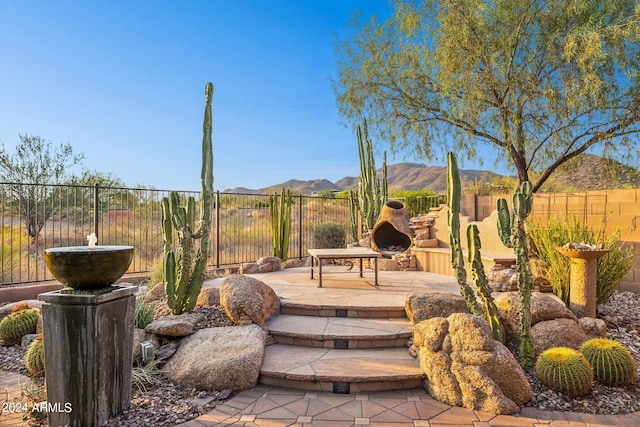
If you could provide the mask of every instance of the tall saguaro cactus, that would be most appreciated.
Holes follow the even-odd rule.
[[[513,213],[510,213],[506,200],[502,198],[497,201],[498,223],[498,233],[504,245],[514,250],[516,257],[519,299],[520,341],[519,354],[523,367],[528,368],[533,366],[535,355],[531,334],[531,315],[530,304],[533,281],[530,269],[527,239],[525,228],[525,222],[532,209],[532,186],[529,181],[525,181],[515,188],[513,199]]]
[[[382,178],[378,179],[376,174],[375,159],[373,153],[372,143],[369,138],[367,124],[365,119],[363,128],[358,125],[357,130],[357,134],[360,163],[360,172],[357,192],[350,192],[349,195],[351,210],[359,213],[363,226],[368,230],[373,228],[382,208],[388,197],[387,173],[386,158],[386,151],[383,156]],[[355,221],[355,217],[352,217],[352,230],[357,232]],[[355,234],[354,239],[359,238]]]
[[[289,245],[289,240],[291,232],[291,208],[293,201],[289,189],[283,189],[280,196],[272,194],[269,198],[269,203],[272,234],[272,241],[273,255],[278,257],[283,261],[287,260]]]
[[[203,126],[201,179],[202,187],[200,197],[200,218],[197,231],[195,221],[195,198],[189,197],[186,202],[186,207],[179,204],[180,200],[178,193],[173,190],[169,196],[162,199],[162,216],[164,247],[164,265],[163,272],[167,302],[173,314],[180,314],[191,311],[195,304],[203,283],[208,251],[213,197],[213,161],[212,138],[212,100],[214,89],[212,83],[207,83],[205,90],[206,99]],[[177,235],[176,251],[172,250],[174,231]],[[200,240],[199,247],[196,251],[196,240]]]

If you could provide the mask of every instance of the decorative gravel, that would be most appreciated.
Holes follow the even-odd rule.
[[[608,303],[601,305],[598,309],[598,317],[606,321],[607,327],[607,336],[620,342],[629,349],[636,361],[639,371],[633,384],[625,388],[610,387],[594,382],[591,392],[583,398],[569,398],[550,390],[539,382],[532,369],[526,373],[533,390],[533,398],[527,405],[544,410],[571,411],[598,414],[622,414],[640,411],[640,295],[629,292],[616,292]],[[127,427],[148,426],[173,426],[197,417],[212,410],[220,400],[228,399],[233,394],[228,389],[210,393],[175,385],[163,376],[157,384],[148,386],[146,390],[139,390],[134,387],[131,407],[119,416],[109,421],[108,426],[123,426]],[[0,369],[27,374],[23,364],[24,351],[20,346],[0,346]],[[198,324],[198,328],[233,325],[220,306],[197,309],[205,318]],[[47,426],[45,421],[32,420],[31,425]]]

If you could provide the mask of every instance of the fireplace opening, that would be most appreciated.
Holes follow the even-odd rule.
[[[409,213],[406,205],[402,202],[396,200],[392,200],[386,202],[382,209],[379,217],[372,231],[371,238],[372,247],[377,250],[384,256],[390,258],[394,255],[406,252],[411,246],[413,242],[412,231],[409,227]]]

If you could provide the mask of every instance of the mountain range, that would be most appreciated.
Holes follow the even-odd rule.
[[[551,191],[581,191],[640,186],[640,171],[636,169],[611,160],[590,154],[583,154],[574,161],[563,166],[554,172],[548,186]],[[428,166],[423,164],[405,162],[387,166],[387,179],[389,188],[395,190],[430,190],[437,193],[446,193],[446,166]],[[335,182],[324,179],[309,180],[305,181],[292,179],[282,183],[258,189],[250,189],[241,187],[225,190],[224,193],[258,194],[271,194],[279,191],[283,188],[288,188],[295,192],[305,195],[312,195],[324,190],[330,190],[339,191],[358,188],[358,177],[347,176]],[[492,182],[508,180],[509,177],[489,171],[477,170],[460,170],[461,180],[471,183],[476,182]]]

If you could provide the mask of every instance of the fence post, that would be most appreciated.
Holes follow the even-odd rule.
[[[216,246],[215,250],[216,254],[216,268],[220,268],[220,194],[219,189],[216,193],[216,200],[215,204],[216,208],[216,239],[215,237]]]
[[[99,210],[99,187],[98,183],[95,183],[94,186],[94,232],[96,236],[98,238],[99,220],[98,214]]]
[[[303,255],[302,256],[303,250],[302,252],[303,237],[302,239],[303,228],[302,224],[303,218],[303,213],[302,211],[303,207],[302,203],[303,199],[302,198],[302,194],[299,194],[299,258],[302,259]]]

